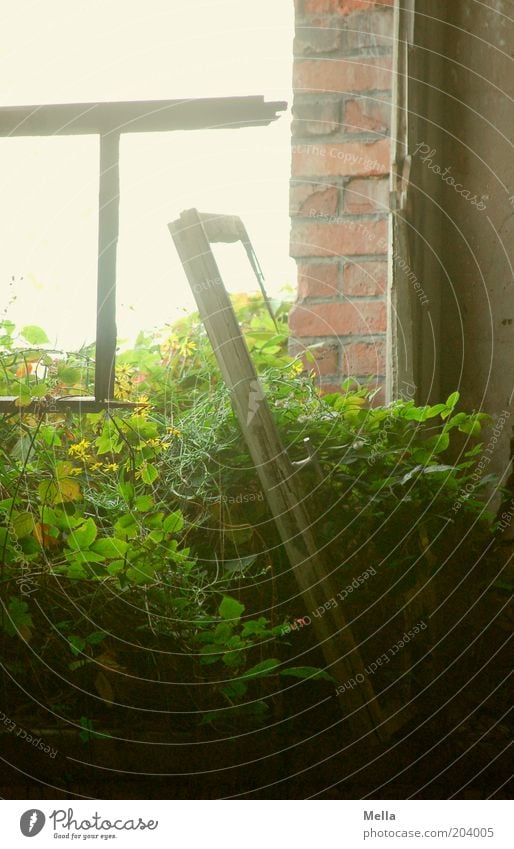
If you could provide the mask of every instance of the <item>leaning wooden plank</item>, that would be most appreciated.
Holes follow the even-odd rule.
[[[182,213],[179,219],[168,225],[190,284],[224,379],[231,392],[232,402],[253,461],[308,611],[312,611],[337,595],[339,588],[334,578],[328,571],[317,549],[298,476],[298,471],[292,465],[283,446],[218,269],[199,213],[194,209]],[[344,620],[340,608],[329,608],[323,617],[313,621],[317,640],[323,652],[329,671],[340,685],[346,685],[338,694],[340,706],[356,738],[367,735],[375,742],[382,742],[387,736],[380,708],[349,627]],[[350,681],[362,682],[352,688],[348,687]]]

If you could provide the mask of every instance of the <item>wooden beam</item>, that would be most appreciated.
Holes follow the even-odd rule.
[[[287,109],[287,102],[265,102],[262,96],[146,101],[104,102],[1,107],[0,112],[0,136],[38,136],[100,133],[104,135],[112,133],[141,132],[227,128],[267,125],[278,118],[277,112]]]
[[[293,467],[283,446],[229,298],[220,276],[200,214],[194,208],[182,213],[179,219],[168,225],[194,295],[204,324],[225,381],[230,390],[233,405],[263,489],[302,594],[307,613],[311,613],[337,595],[339,588],[336,574],[330,572],[320,555],[310,529],[311,525],[297,471]],[[356,737],[367,736],[376,743],[387,738],[380,709],[373,689],[349,627],[345,622],[340,608],[329,607],[321,618],[313,618],[313,626],[329,671],[339,683],[347,686],[338,696],[343,715],[347,718]],[[351,688],[348,682],[361,682]]]

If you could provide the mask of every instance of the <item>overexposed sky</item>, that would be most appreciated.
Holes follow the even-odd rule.
[[[269,100],[291,100],[291,48],[293,33],[293,0],[183,0],[18,0],[0,5],[0,105],[246,95],[263,95]],[[202,211],[241,214],[253,241],[271,293],[294,281],[295,265],[288,255],[288,189],[290,154],[289,115],[266,128],[124,135],[121,147],[121,213],[118,258],[118,328],[120,337],[132,336],[140,329],[171,320],[194,303],[166,226],[182,210],[195,205]],[[6,306],[9,279],[14,275],[16,302],[9,307],[9,317],[21,323],[39,323],[65,348],[94,337],[97,238],[98,142],[95,136],[41,139],[0,139],[0,311]],[[231,291],[247,290],[255,286],[245,259],[236,245],[218,250],[222,272]]]

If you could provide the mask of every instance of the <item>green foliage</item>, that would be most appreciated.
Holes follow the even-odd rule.
[[[188,658],[184,679],[204,681],[209,697],[194,708],[204,723],[216,726],[266,721],[279,679],[296,688],[302,680],[320,688],[333,680],[328,672],[311,664],[293,665],[295,655],[282,635],[284,617],[305,614],[300,602],[275,608],[290,592],[288,565],[199,316],[193,315],[164,330],[140,334],[134,346],[119,354],[116,373],[116,397],[136,403],[135,409],[83,415],[52,411],[48,406],[58,395],[90,393],[95,374],[92,348],[69,354],[49,350],[47,335],[38,327],[17,328],[6,320],[0,323],[0,393],[15,395],[21,412],[0,422],[0,552],[4,569],[2,630],[13,642],[21,636],[43,654],[50,651],[70,676],[93,675],[91,684],[106,704],[112,704],[118,679],[106,679],[105,671],[123,672],[128,659],[122,644],[131,645],[130,659],[150,653],[160,676],[168,656]],[[469,524],[491,531],[480,494],[489,479],[475,473],[486,415],[459,411],[456,391],[442,404],[419,407],[409,400],[376,407],[369,389],[349,379],[339,392],[321,397],[308,370],[287,354],[287,304],[275,304],[278,331],[257,298],[239,296],[234,304],[271,409],[292,460],[304,461],[306,436],[316,451],[317,466],[302,470],[314,535],[343,586],[372,563],[395,579],[416,581],[423,564],[433,570]],[[45,617],[30,595],[22,598],[16,581],[27,574],[44,601]],[[92,719],[81,716],[82,740],[97,736]],[[41,405],[32,413],[22,409],[37,398]]]

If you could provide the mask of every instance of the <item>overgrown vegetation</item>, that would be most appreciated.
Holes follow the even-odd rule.
[[[17,328],[3,320],[0,339],[1,394],[16,396],[17,413],[4,415],[0,424],[0,487],[3,629],[5,668],[12,681],[32,694],[25,707],[32,715],[37,701],[43,723],[66,720],[87,736],[127,722],[134,706],[154,725],[173,713],[175,721],[209,723],[217,729],[261,722],[289,708],[281,683],[309,679],[309,685],[331,695],[335,687],[308,628],[292,633],[296,620],[315,614],[304,610],[207,339],[196,315],[161,331],[141,334],[133,347],[118,354],[116,377],[117,398],[136,402],[134,410],[79,415],[51,410],[53,397],[89,394],[94,374],[93,349],[68,354],[50,350],[45,332],[36,327]],[[446,591],[448,570],[454,573],[471,553],[481,549],[494,531],[493,517],[484,513],[480,490],[488,481],[472,475],[481,450],[480,435],[486,415],[458,411],[459,393],[432,407],[416,407],[412,400],[376,407],[368,390],[349,379],[340,393],[320,397],[307,363],[287,356],[287,304],[275,304],[278,331],[257,298],[238,297],[235,306],[282,437],[293,461],[305,459],[304,438],[315,446],[317,463],[300,471],[310,492],[307,505],[318,544],[342,588],[372,566],[377,574],[344,602],[366,654],[372,659],[385,632],[374,638],[377,609],[405,627],[423,613],[423,602],[405,611],[406,598],[416,598],[426,583]]]

